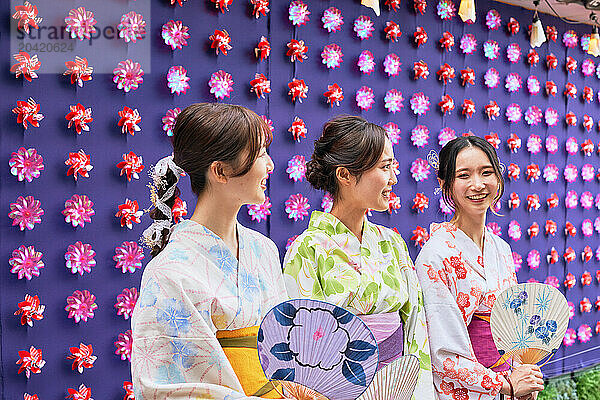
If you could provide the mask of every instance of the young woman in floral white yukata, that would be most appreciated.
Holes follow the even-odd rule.
[[[346,308],[360,316],[374,332],[379,348],[380,366],[391,362],[403,354],[413,354],[420,359],[420,372],[413,400],[430,400],[434,398],[427,330],[420,286],[405,243],[401,236],[389,228],[371,223],[366,217],[367,210],[387,211],[393,185],[397,183],[394,165],[395,160],[391,141],[387,137],[384,129],[357,116],[342,116],[325,123],[321,137],[316,141],[313,155],[307,166],[307,180],[314,188],[328,192],[333,196],[333,206],[330,213],[314,211],[311,215],[308,229],[298,237],[287,251],[284,262],[284,277],[288,293],[292,297],[304,297],[327,301]]]
[[[452,140],[441,149],[437,174],[444,201],[455,210],[451,221],[431,225],[429,238],[417,258],[415,264],[423,292],[429,332],[433,374],[438,400],[487,400],[497,398],[499,394],[515,396],[522,399],[535,398],[538,391],[543,389],[543,377],[538,365],[519,365],[511,371],[507,364],[498,365],[500,357],[491,337],[489,317],[497,296],[506,288],[517,284],[511,250],[508,244],[485,227],[487,211],[496,205],[503,193],[504,183],[500,166],[495,150],[487,141],[474,135]]]
[[[132,375],[135,394],[137,400],[182,399],[232,399],[264,397],[277,398],[278,394],[267,381],[260,366],[256,348],[258,327],[263,317],[273,306],[286,299],[278,252],[273,242],[264,236],[239,224],[236,217],[243,204],[263,204],[268,176],[274,167],[266,149],[271,140],[271,131],[262,118],[242,106],[204,103],[191,105],[182,111],[177,118],[173,138],[173,155],[160,160],[154,168],[153,201],[157,207],[150,213],[155,222],[144,233],[145,240],[152,246],[153,260],[144,268],[139,299],[133,313]],[[189,176],[193,192],[198,196],[196,207],[189,220],[180,221],[171,227],[172,212],[179,206],[177,183],[183,172]]]

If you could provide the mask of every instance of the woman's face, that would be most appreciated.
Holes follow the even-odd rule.
[[[499,189],[499,180],[495,172],[492,164],[485,153],[477,147],[466,147],[457,154],[456,162],[455,179],[451,193],[457,213],[465,217],[479,217],[486,212],[491,207]]]
[[[241,204],[262,204],[265,200],[265,191],[267,188],[267,180],[274,167],[273,161],[267,152],[266,147],[262,147],[258,157],[254,162],[250,170],[242,176],[230,178],[232,194],[237,197]]]

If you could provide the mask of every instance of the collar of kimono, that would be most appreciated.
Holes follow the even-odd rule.
[[[358,243],[358,238],[345,226],[343,222],[330,213],[327,213],[319,211],[312,211],[309,223],[308,230],[316,230],[324,232],[329,236],[333,238],[337,235],[343,235],[346,239],[350,234],[350,237],[355,239]],[[372,228],[372,225],[365,215],[363,225],[363,243],[366,236],[369,235]]]

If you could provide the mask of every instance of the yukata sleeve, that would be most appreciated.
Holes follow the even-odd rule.
[[[504,378],[498,373],[486,368],[478,362],[473,351],[467,328],[467,323],[459,307],[459,303],[463,308],[469,306],[468,302],[476,300],[468,294],[460,293],[456,296],[450,291],[451,280],[446,273],[439,250],[427,243],[422,250],[416,261],[416,271],[422,288],[428,327],[430,349],[434,383],[440,399],[467,399],[490,400],[495,398],[502,387]]]
[[[174,265],[167,268],[152,271],[148,276],[144,275],[139,298],[132,319],[133,342],[132,349],[132,377],[136,399],[151,400],[217,399],[238,399],[255,398],[246,396],[213,331],[208,324],[210,318],[211,300],[202,294],[203,290],[194,280],[192,289],[189,279],[178,274],[178,270],[189,269],[191,265]]]
[[[312,239],[311,235],[302,235],[295,240],[286,253],[283,264],[284,279],[287,293],[291,298],[310,298],[318,300],[325,300],[325,297],[322,286],[318,277],[318,251],[317,246]]]

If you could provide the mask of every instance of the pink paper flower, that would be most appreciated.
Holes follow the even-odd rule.
[[[533,154],[537,154],[541,151],[542,145],[541,139],[539,135],[533,134],[528,137],[527,144],[527,148],[529,152]]]
[[[286,247],[285,245],[286,251],[291,247],[291,246],[295,240],[299,235],[294,235],[290,237],[289,237],[286,243]]]
[[[397,124],[392,122],[389,122],[382,126],[386,132],[386,133],[392,144],[398,144],[401,138],[401,131]]]
[[[522,85],[522,80],[518,73],[511,73],[506,76],[505,81],[505,88],[511,93],[515,93],[519,91]]]
[[[370,109],[374,103],[374,94],[371,88],[366,86],[362,86],[361,88],[357,90],[356,95],[356,102],[358,107],[365,111]]]
[[[444,214],[448,215],[453,213],[453,208],[449,206],[446,202],[443,197],[440,197],[439,204],[440,211]]]
[[[486,17],[486,26],[487,26],[489,30],[496,30],[500,27],[501,23],[501,18],[499,12],[493,9],[492,9],[487,12]]]
[[[285,202],[285,210],[288,215],[288,219],[294,219],[294,221],[303,220],[308,214],[308,210],[310,209],[310,205],[307,198],[305,198],[301,193],[290,195],[288,199]]]
[[[568,48],[573,48],[577,46],[578,42],[578,38],[577,33],[573,30],[567,30],[563,35],[563,44]]]
[[[73,227],[80,226],[84,228],[85,222],[91,222],[91,217],[96,214],[92,207],[94,203],[85,195],[79,195],[75,194],[65,202],[65,209],[61,212],[65,217],[65,223],[71,223]]]
[[[42,260],[43,253],[35,250],[34,246],[27,246],[21,245],[18,249],[13,250],[12,255],[8,262],[11,267],[10,273],[17,274],[19,280],[25,278],[30,281],[32,277],[40,275],[40,269],[44,268],[45,264]]]
[[[78,240],[75,244],[69,245],[64,257],[65,257],[67,269],[70,269],[73,274],[79,273],[82,277],[85,272],[91,273],[92,268],[96,265],[95,257],[96,253],[92,248],[90,244],[84,244]]]
[[[501,236],[502,234],[502,230],[500,226],[495,222],[490,222],[486,224],[486,227],[494,234],[498,236]]]
[[[26,377],[30,378],[31,373],[37,374],[41,373],[41,369],[45,365],[46,361],[42,359],[42,349],[37,349],[33,346],[31,346],[29,351],[22,350],[18,351],[19,359],[16,363],[17,365],[21,364],[17,373],[25,372]]]
[[[13,19],[17,20],[17,28],[22,30],[28,35],[30,31],[30,26],[35,29],[39,29],[38,24],[44,19],[38,16],[38,10],[36,6],[32,4],[27,1],[25,1],[23,5],[15,5],[15,12],[12,16]]]
[[[271,48],[269,41],[263,36],[261,36],[261,39],[255,49],[255,56],[261,61],[262,61],[267,58],[270,54]]]
[[[521,267],[523,261],[521,255],[515,252],[512,252],[513,264],[514,262],[515,271],[518,271]]]
[[[430,102],[429,97],[422,92],[414,93],[410,100],[411,108],[416,115],[425,115],[429,109]]]
[[[510,180],[515,181],[519,179],[520,175],[520,168],[517,164],[513,163],[511,163],[507,168],[507,174],[510,179]]]
[[[593,181],[595,174],[595,167],[590,164],[584,164],[581,170],[581,175],[584,182],[589,182]]]
[[[260,204],[251,204],[247,205],[248,213],[253,221],[260,222],[264,219],[266,221],[268,215],[271,215],[271,209],[272,205],[270,201],[269,197],[266,196],[264,202]]]
[[[497,87],[499,85],[500,81],[500,76],[498,72],[495,68],[489,68],[486,72],[484,76],[484,80],[485,84],[489,89],[493,89]]]
[[[82,149],[78,153],[69,153],[69,158],[65,161],[65,165],[70,166],[67,172],[67,176],[72,175],[77,182],[78,175],[81,175],[82,177],[89,178],[89,171],[94,167],[90,164],[91,156],[86,154]]]
[[[401,92],[395,89],[391,89],[387,91],[385,97],[384,96],[385,107],[389,112],[394,113],[401,110],[403,106],[404,99]]]
[[[357,64],[361,72],[364,74],[370,75],[373,71],[375,67],[375,63],[373,55],[369,50],[363,50],[359,56]]]
[[[456,14],[456,8],[452,0],[439,0],[437,7],[437,15],[443,20],[451,20]]]
[[[131,90],[136,90],[143,82],[144,71],[142,69],[140,64],[129,59],[119,62],[117,66],[113,71],[114,77],[113,82],[117,84],[117,88],[123,90],[127,93]]]
[[[580,41],[580,46],[584,53],[587,53],[589,48],[589,43],[591,38],[591,34],[585,34],[581,36]]]
[[[579,326],[577,333],[578,340],[582,343],[586,343],[591,340],[592,334],[592,330],[590,326],[586,324],[582,324],[584,325]]]
[[[354,27],[353,29],[359,39],[363,40],[368,39],[372,36],[372,32],[375,30],[374,25],[371,19],[367,16],[361,15],[354,22]]]
[[[519,62],[519,61],[521,57],[521,50],[520,46],[516,43],[511,43],[511,44],[507,46],[507,57],[510,62],[514,64]]]
[[[189,32],[189,27],[185,26],[182,21],[170,20],[162,26],[161,35],[164,41],[164,43],[172,48],[172,50],[180,49],[184,46],[187,46],[187,40],[190,36]]]
[[[401,70],[401,64],[400,59],[395,53],[389,53],[385,58],[383,63],[384,67],[384,70],[389,77],[393,76],[397,76]]]
[[[75,290],[72,295],[68,296],[66,300],[67,302],[65,309],[68,313],[68,318],[73,318],[77,324],[82,320],[86,323],[88,319],[94,318],[94,310],[98,307],[95,302],[96,296],[87,290],[79,291],[81,290]]]
[[[309,21],[309,17],[310,13],[308,10],[308,6],[300,0],[295,0],[290,3],[288,11],[289,11],[289,20],[295,25],[305,25]]]
[[[304,156],[300,155],[294,155],[288,162],[288,167],[286,170],[289,176],[289,178],[296,182],[300,181],[301,183],[304,179],[306,174],[306,161]]]
[[[516,241],[520,240],[521,236],[521,229],[520,225],[516,220],[512,220],[509,224],[508,229],[508,235],[512,240]]]
[[[557,289],[561,286],[560,285],[558,278],[555,276],[549,276],[545,279],[544,283],[549,285]]]
[[[592,76],[594,73],[596,67],[594,61],[591,59],[586,59],[582,62],[581,66],[581,70],[583,75],[587,77]]]
[[[554,135],[550,135],[546,138],[545,143],[546,151],[551,154],[555,154],[558,150],[558,138]]]
[[[40,304],[40,300],[37,295],[31,297],[29,294],[25,294],[25,300],[18,303],[18,310],[13,313],[17,316],[21,315],[20,321],[22,325],[27,325],[33,328],[34,321],[38,321],[44,318],[43,313],[45,309],[45,306]]]
[[[144,253],[142,248],[135,242],[129,241],[131,242],[124,241],[121,245],[116,247],[113,259],[116,262],[115,269],[121,269],[123,273],[129,272],[134,273],[137,269],[141,269],[142,265],[142,261],[144,258]]]
[[[428,143],[429,135],[429,129],[424,125],[418,125],[413,128],[411,135],[411,141],[414,146],[419,147],[424,147]]]
[[[537,77],[532,75],[528,77],[527,82],[527,86],[528,90],[531,95],[536,95],[540,92],[541,88],[541,85]]]
[[[534,105],[533,105],[529,107],[525,113],[525,119],[527,123],[531,126],[536,126],[541,122],[543,114],[540,108]]]
[[[211,78],[208,83],[210,88],[210,92],[218,99],[223,99],[226,97],[230,97],[230,94],[233,90],[233,86],[234,82],[230,74],[222,70],[220,70],[211,74]]]
[[[506,109],[505,115],[506,115],[508,121],[512,123],[516,123],[520,121],[522,117],[522,111],[520,106],[516,103],[511,103]]]
[[[448,142],[456,138],[457,137],[455,132],[452,128],[448,127],[446,127],[441,129],[438,135],[438,140],[439,144],[441,147],[445,146]]]
[[[580,203],[582,208],[587,210],[591,209],[594,204],[594,197],[591,192],[587,191],[586,191],[581,194],[580,199]]]
[[[123,361],[127,360],[131,363],[131,356],[133,340],[132,334],[132,330],[130,329],[123,333],[119,333],[117,341],[114,342],[115,348],[116,346],[115,354],[119,355]]]
[[[30,148],[26,150],[24,147],[20,147],[17,151],[12,153],[9,163],[10,170],[12,175],[16,176],[19,181],[27,180],[27,182],[32,182],[33,179],[39,177],[41,172],[44,168],[42,156],[38,154],[35,148]]]
[[[545,166],[543,174],[544,179],[549,183],[555,182],[558,178],[559,172],[558,167],[554,164],[549,164]]]
[[[483,47],[484,56],[490,60],[494,60],[498,58],[499,54],[499,47],[498,43],[494,40],[491,40],[491,39],[484,42]]]
[[[577,207],[578,201],[578,195],[575,191],[571,190],[570,190],[566,192],[565,201],[565,207],[568,209],[574,209]]]
[[[79,347],[70,347],[70,351],[71,355],[66,358],[69,359],[73,359],[72,370],[77,369],[80,374],[84,372],[84,368],[92,368],[93,364],[96,360],[97,356],[92,355],[93,351],[92,345],[86,345],[81,342]]]
[[[551,107],[546,108],[545,117],[545,121],[548,126],[555,126],[557,125],[559,116],[557,111]]]
[[[397,42],[398,38],[402,35],[402,33],[398,24],[397,24],[393,21],[387,21],[384,30],[385,35],[386,33],[386,39],[390,40],[392,42]]]
[[[137,13],[131,10],[129,13],[122,15],[120,24],[116,27],[119,31],[119,36],[127,43],[131,42],[136,43],[137,39],[142,39],[146,32],[146,21],[144,20],[142,15]]]
[[[567,152],[569,155],[573,155],[577,154],[579,147],[577,141],[577,139],[573,137],[569,137],[566,141],[565,144],[565,148]]]
[[[250,91],[255,93],[258,98],[264,98],[266,93],[271,93],[271,89],[270,82],[263,73],[255,73],[255,79],[251,80],[250,83],[251,87]]]
[[[571,346],[576,343],[575,342],[577,337],[577,334],[573,328],[568,328],[566,332],[563,340],[563,344],[567,347]]]
[[[424,28],[419,26],[420,27],[417,27],[414,33],[414,39],[417,46],[418,47],[419,47],[427,42],[428,38],[427,32],[426,32]]]
[[[139,210],[139,206],[136,200],[131,200],[126,197],[125,203],[118,206],[118,212],[114,215],[120,219],[121,228],[122,227],[126,226],[130,229],[132,229],[132,223],[141,223],[140,218],[144,212],[141,210]]]
[[[68,388],[67,391],[70,394],[65,398],[75,400],[93,400],[91,397],[91,388],[86,387],[84,384],[81,384],[77,390],[72,388]],[[187,1],[185,0],[177,0],[181,6],[182,1]],[[176,0],[171,0],[172,5]]]
[[[74,127],[77,134],[81,134],[82,131],[89,131],[89,127],[88,124],[93,121],[91,108],[85,108],[82,104],[78,103],[77,105],[70,105],[70,112],[64,117],[69,121],[68,128]]]
[[[334,7],[330,7],[324,11],[321,20],[323,24],[323,28],[327,30],[330,34],[337,31],[340,30],[343,23],[343,17],[340,10]]]
[[[186,69],[182,66],[171,66],[166,76],[167,80],[167,86],[171,91],[172,94],[180,95],[181,93],[185,94],[187,90],[190,86],[188,82],[190,79],[187,75]]]
[[[41,217],[44,213],[44,210],[40,207],[41,203],[32,196],[19,196],[15,203],[10,204],[10,211],[8,215],[12,220],[13,218],[12,226],[19,225],[20,231],[29,230],[33,230],[35,225],[41,223]]]
[[[301,104],[303,98],[307,98],[307,94],[309,89],[303,80],[298,79],[294,78],[288,85],[289,90],[288,95],[292,96],[292,100],[294,103],[297,99]]]
[[[21,123],[26,131],[28,128],[28,124],[34,127],[39,127],[39,123],[45,116],[39,112],[41,107],[33,98],[29,98],[25,103],[25,101],[17,100],[17,107],[13,108],[12,112],[17,115],[17,123]]]
[[[410,171],[413,178],[416,182],[421,182],[427,180],[430,173],[430,166],[426,159],[418,158],[411,163]]]
[[[71,9],[65,20],[66,25],[65,30],[70,33],[71,38],[76,38],[82,41],[85,39],[91,39],[91,34],[96,33],[96,29],[94,26],[97,22],[94,18],[93,12],[87,10],[83,7],[79,7],[76,9]]]
[[[168,136],[173,136],[173,131],[177,117],[181,111],[181,109],[177,107],[172,109],[168,109],[165,115],[165,116],[162,117],[163,129],[167,135]]]
[[[113,305],[117,310],[117,315],[122,315],[125,320],[129,319],[133,312],[134,308],[139,296],[137,289],[134,287],[130,288],[124,288],[120,294],[116,298],[117,302]]]
[[[531,271],[539,268],[540,263],[541,259],[539,251],[535,249],[533,249],[528,253],[527,260],[528,265]]]
[[[324,212],[330,212],[333,206],[334,201],[333,197],[329,192],[325,192],[321,202],[321,208],[322,208]]]
[[[341,47],[334,43],[324,46],[323,50],[321,54],[322,59],[322,63],[326,65],[328,68],[332,69],[339,68],[343,60],[343,54],[341,50]]]
[[[475,52],[477,47],[477,41],[474,35],[469,33],[462,36],[460,44],[460,47],[463,52],[463,53],[468,55],[471,54]]]
[[[572,183],[576,181],[578,175],[578,171],[576,166],[572,164],[569,164],[565,167],[564,172],[564,177],[567,182]]]

